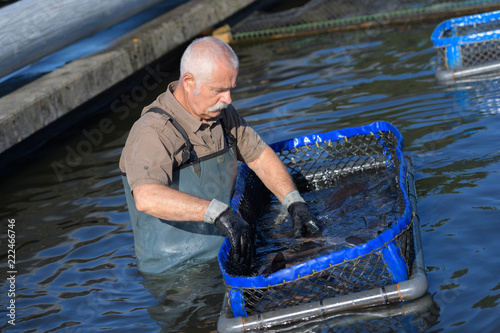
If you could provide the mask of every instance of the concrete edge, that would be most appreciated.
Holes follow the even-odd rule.
[[[119,39],[107,50],[94,55],[76,60],[54,71],[0,99],[0,153],[13,146],[116,84],[188,41],[257,0],[192,0],[145,24]]]

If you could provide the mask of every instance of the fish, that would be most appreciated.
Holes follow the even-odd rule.
[[[331,252],[335,246],[337,251],[342,248],[346,248],[363,244],[375,237],[377,232],[379,233],[385,224],[385,216],[370,216],[362,217],[365,227],[346,237],[325,237],[321,235],[314,237],[303,237],[299,239],[300,245],[294,249],[288,244],[289,251],[285,249],[276,252],[270,263],[262,271],[261,267],[261,274],[268,276],[281,270],[294,265]],[[334,221],[342,223],[341,217],[353,209],[357,209],[365,202],[361,199],[351,204],[345,203],[350,199],[367,192],[369,185],[367,181],[354,181],[343,185],[336,190],[326,201],[327,213],[331,213],[335,214]]]
[[[269,266],[264,269],[262,273],[267,276],[274,273],[278,271],[297,264],[301,262],[309,260],[316,257],[321,253],[323,255],[333,248],[339,245],[339,241],[343,241],[343,239],[335,238],[337,241],[324,246],[319,246],[309,249],[301,251],[286,258],[283,251],[278,251],[271,262]]]
[[[278,251],[271,263],[262,273],[263,274],[267,276],[285,268],[286,268],[286,261],[283,252],[279,251]]]
[[[283,251],[278,251],[269,265],[261,273],[267,276],[281,270],[307,260],[318,257],[318,253],[324,255],[331,249],[340,245],[353,246],[361,245],[374,238],[380,234],[383,228],[387,226],[386,215],[378,215],[374,216],[362,217],[365,224],[365,228],[359,230],[355,233],[344,238],[340,237],[336,237],[328,239],[324,238],[316,239],[316,243],[312,245],[315,247],[305,250],[303,250],[293,255],[286,257]],[[312,238],[304,238],[302,244],[306,244],[312,241]],[[318,243],[329,244],[321,246],[316,246]]]
[[[368,241],[364,238],[356,235],[353,235],[346,237],[345,240],[347,244],[354,246],[360,245],[365,243]]]
[[[344,205],[345,201],[351,197],[356,196],[366,191],[368,185],[367,182],[359,181],[355,181],[349,183],[342,186],[330,196],[327,200],[327,204],[330,210],[336,210],[340,208]]]
[[[358,231],[354,235],[350,235],[345,238],[346,244],[353,246],[361,245],[374,238],[378,236],[386,226],[388,226],[387,220],[385,215],[380,215],[376,216],[369,216],[368,218],[361,216],[365,223],[365,228]]]
[[[386,215],[380,215],[376,216],[371,216],[370,215],[368,219],[362,215],[362,219],[364,220],[366,229],[375,229],[384,227],[386,223]]]

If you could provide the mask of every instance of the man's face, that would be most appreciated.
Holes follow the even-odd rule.
[[[212,78],[200,83],[202,86],[197,89],[192,89],[188,95],[187,100],[187,110],[198,119],[203,120],[207,120],[215,117],[219,115],[222,109],[232,102],[230,92],[231,89],[235,87],[238,71],[227,65],[219,62],[212,74]]]

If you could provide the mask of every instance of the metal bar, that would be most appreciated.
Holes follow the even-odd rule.
[[[440,70],[436,71],[436,77],[437,81],[443,84],[450,84],[459,82],[463,81],[462,79],[468,78],[472,78],[474,75],[476,80],[497,78],[500,77],[500,62],[495,62],[488,64],[475,66],[457,70]]]

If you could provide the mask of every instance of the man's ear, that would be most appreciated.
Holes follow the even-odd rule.
[[[182,82],[184,90],[191,93],[195,90],[196,84],[194,76],[190,73],[185,73],[183,76],[183,80]]]

